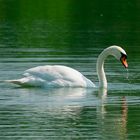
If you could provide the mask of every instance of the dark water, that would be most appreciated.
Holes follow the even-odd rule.
[[[39,1],[13,0],[0,1],[0,80],[20,78],[24,70],[33,67],[41,65],[49,65],[57,64],[69,66],[78,70],[98,85],[98,81],[96,73],[96,60],[99,53],[105,48],[111,45],[120,45],[125,49],[128,55],[128,60],[129,68],[127,72],[119,62],[111,57],[107,59],[105,69],[108,81],[108,91],[99,91],[98,88],[91,90],[82,89],[78,88],[74,89],[54,89],[24,88],[19,88],[15,85],[4,83],[0,83],[0,139],[26,139],[76,139],[89,139],[104,140],[113,139],[111,140],[139,139],[140,135],[140,112],[140,88],[139,84],[140,80],[139,69],[140,71],[140,46],[140,13],[140,5],[138,1],[132,1],[127,0],[112,2],[108,0],[105,4],[99,1],[88,1],[84,2],[78,1],[57,1],[45,0]]]

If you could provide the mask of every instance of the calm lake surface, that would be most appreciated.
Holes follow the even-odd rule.
[[[101,91],[97,88],[93,89],[75,88],[46,89],[36,88],[21,88],[15,85],[7,83],[0,83],[0,139],[4,140],[29,139],[46,140],[53,139],[53,140],[74,139],[110,140],[140,139],[140,76],[139,72],[140,68],[140,17],[136,15],[140,7],[135,8],[135,3],[125,2],[125,0],[120,4],[116,3],[108,4],[96,2],[82,3],[79,6],[79,3],[61,0],[63,1],[54,3],[49,0],[38,2],[31,0],[27,2],[23,0],[19,2],[15,0],[7,0],[7,2],[1,1],[0,29],[0,80],[21,78],[24,71],[30,68],[41,65],[54,65],[56,64],[69,66],[79,71],[94,82],[98,87],[98,80],[96,72],[96,61],[99,54],[103,49],[111,45],[120,45],[125,49],[128,55],[128,61],[129,67],[127,71],[113,56],[108,58],[105,63],[105,67],[108,83],[108,91]],[[112,13],[107,9],[111,6]],[[130,7],[133,10],[129,11]]]

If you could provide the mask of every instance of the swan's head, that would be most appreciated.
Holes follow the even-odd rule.
[[[110,55],[112,55],[117,59],[121,61],[121,62],[124,66],[126,69],[128,67],[127,60],[127,55],[125,51],[125,50],[118,46],[114,46],[116,45],[112,46],[108,48],[109,50]]]

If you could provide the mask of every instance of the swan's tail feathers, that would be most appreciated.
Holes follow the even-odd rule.
[[[0,83],[11,83],[19,85],[22,85],[22,83],[21,79],[16,79],[18,80],[0,80]]]
[[[28,87],[41,86],[40,81],[38,82],[40,83],[36,83],[35,84],[34,79],[29,78],[31,79],[25,77],[25,78],[18,79],[12,80],[5,80],[0,82],[5,82],[14,84],[24,87]]]

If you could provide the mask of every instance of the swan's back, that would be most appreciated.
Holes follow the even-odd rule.
[[[13,80],[15,84],[30,86],[36,86],[53,87],[94,87],[95,85],[88,79],[79,72],[69,67],[57,65],[52,66],[48,65],[46,66],[40,66],[26,70],[24,74],[25,77],[21,79],[15,80]]]

